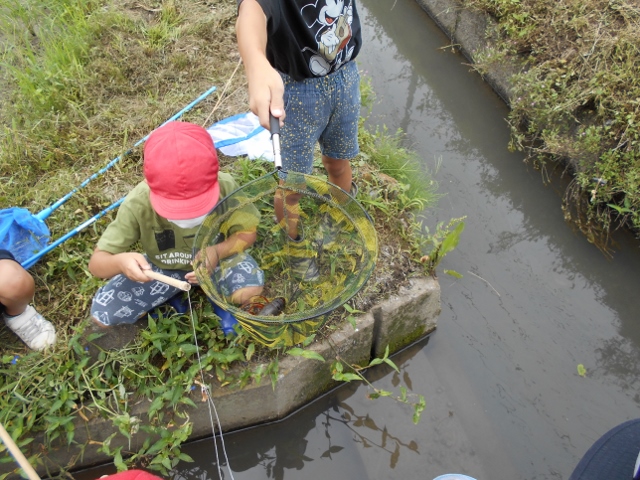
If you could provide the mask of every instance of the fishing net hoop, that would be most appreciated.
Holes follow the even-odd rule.
[[[277,174],[281,171],[276,171],[247,183],[230,194],[218,203],[212,212],[207,216],[199,230],[194,243],[194,270],[203,289],[209,298],[220,307],[230,312],[240,321],[250,321],[270,325],[294,324],[316,318],[329,313],[344,304],[360,291],[372,274],[377,257],[378,244],[376,231],[369,215],[354,197],[333,184],[318,177],[295,172],[287,172],[284,180]],[[323,206],[329,211],[339,212],[341,218],[352,230],[352,236],[361,239],[361,249],[360,258],[356,260],[358,266],[362,268],[350,278],[341,295],[336,295],[329,301],[324,301],[321,305],[295,314],[289,313],[276,316],[267,316],[250,313],[224,299],[211,276],[207,261],[207,256],[198,254],[208,246],[215,245],[220,235],[220,226],[234,214],[246,207],[266,200],[272,201],[277,192],[299,193],[303,198],[310,199]]]

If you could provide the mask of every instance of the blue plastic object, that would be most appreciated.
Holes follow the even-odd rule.
[[[178,294],[169,299],[167,303],[176,310],[177,313],[181,314],[185,314],[189,309],[189,299],[186,295]]]
[[[28,210],[16,207],[13,207],[0,211],[0,249],[9,250],[16,260],[21,263],[29,258],[48,244],[50,239],[50,233],[48,228],[44,222],[37,217],[32,215]]]
[[[159,309],[169,306],[173,308],[179,314],[184,314],[188,312],[189,306],[189,300],[181,294],[177,294],[168,300],[168,301],[152,310],[149,314],[152,318],[157,319],[159,315]]]
[[[212,305],[214,313],[220,318],[220,324],[225,336],[230,335],[236,335],[236,332],[234,328],[238,323],[236,318],[229,312],[225,310],[219,306],[213,301],[209,300]]]

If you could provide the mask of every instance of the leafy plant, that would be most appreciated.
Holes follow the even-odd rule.
[[[436,269],[446,255],[455,249],[458,244],[465,225],[463,220],[467,217],[452,218],[447,224],[440,222],[436,225],[435,231],[431,233],[427,225],[423,227],[425,232],[421,240],[425,244],[420,247],[420,249],[429,253],[422,256],[420,260],[425,266],[428,273],[433,276],[436,276]],[[456,271],[448,269],[443,272],[460,279],[463,276]]]
[[[389,346],[387,346],[382,357],[378,357],[371,360],[367,365],[362,366],[345,362],[338,354],[332,362],[330,368],[333,380],[341,382],[363,381],[372,392],[367,395],[371,399],[376,399],[384,397],[388,397],[402,403],[412,405],[414,410],[413,421],[416,425],[419,422],[422,411],[427,406],[423,395],[409,394],[406,387],[400,386],[400,394],[395,394],[389,391],[375,387],[365,376],[366,370],[377,365],[386,364],[394,370],[399,373],[400,371],[397,366],[389,357]],[[293,356],[297,356],[324,362],[328,361],[323,356],[315,352],[296,347],[285,350],[285,354]],[[416,397],[417,401],[411,401],[410,397]]]
[[[482,73],[498,62],[521,62],[525,68],[512,78],[509,121],[512,133],[511,148],[524,151],[530,161],[544,172],[549,164],[568,162],[575,179],[566,190],[563,208],[566,219],[578,227],[596,246],[607,252],[611,227],[622,225],[640,231],[640,177],[638,159],[640,128],[638,109],[640,86],[637,74],[640,64],[637,47],[640,41],[637,3],[629,0],[616,1],[594,0],[587,2],[557,2],[533,0],[474,0],[464,5],[493,15],[498,31],[490,31],[494,46],[478,57],[477,69]]]

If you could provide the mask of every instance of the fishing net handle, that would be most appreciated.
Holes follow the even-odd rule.
[[[280,145],[280,129],[279,118],[275,117],[270,113],[269,119],[270,125],[271,139],[273,148],[274,158],[274,163],[277,170],[282,170],[281,146]]]
[[[152,270],[144,270],[145,275],[150,278],[164,283],[179,289],[183,291],[189,291],[191,288],[191,284],[188,282],[179,280],[169,276],[156,272]]]

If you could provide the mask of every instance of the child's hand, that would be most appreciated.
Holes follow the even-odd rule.
[[[215,245],[213,246],[209,246],[204,249],[204,254],[202,249],[196,253],[194,259],[194,264],[200,262],[204,263],[204,265],[209,273],[210,275],[214,271],[219,261],[218,252]],[[195,276],[194,272],[191,273]],[[204,258],[203,255],[207,255]]]
[[[151,270],[151,267],[144,256],[142,254],[135,252],[127,252],[116,255],[119,265],[121,273],[131,280],[139,282],[147,282],[152,280],[144,272],[144,270]]]
[[[185,280],[189,282],[190,284],[197,285],[199,284],[199,282],[194,272],[193,271],[188,273],[185,276]]]
[[[256,69],[253,75],[248,74],[250,110],[259,117],[260,123],[265,129],[270,130],[269,119],[270,113],[280,120],[280,126],[282,126],[286,115],[284,109],[284,86],[279,73],[266,61],[260,70]]]
[[[245,0],[240,3],[238,10],[238,17],[236,23],[236,33],[239,51],[243,61],[249,88],[249,101],[251,111],[258,116],[263,127],[269,130],[269,113],[280,120],[281,127],[285,117],[283,96],[285,91],[281,76],[271,65],[266,57],[267,37],[267,18],[260,4],[255,0]]]

